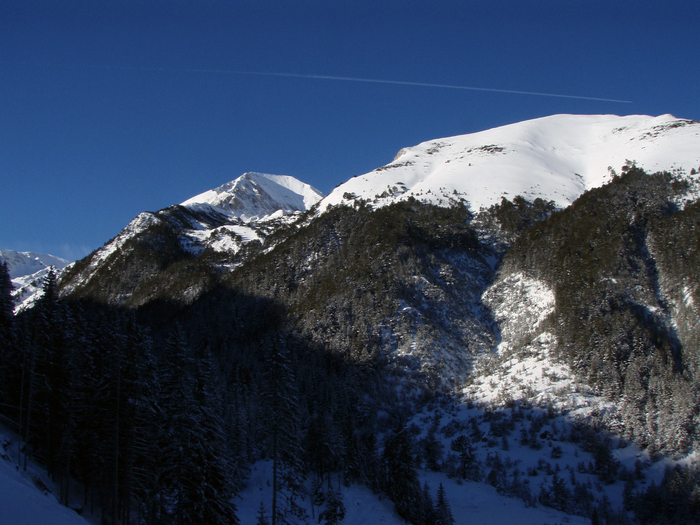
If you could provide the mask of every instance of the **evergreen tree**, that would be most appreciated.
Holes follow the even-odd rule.
[[[435,510],[436,518],[435,525],[455,525],[455,521],[451,511],[451,508],[447,499],[443,485],[440,483],[438,490]]]
[[[225,428],[223,417],[223,400],[218,382],[219,375],[211,355],[207,348],[198,359],[195,374],[196,381],[194,399],[198,417],[197,437],[194,450],[190,452],[196,458],[197,470],[190,475],[190,499],[195,501],[197,511],[192,522],[216,525],[234,525],[239,523],[236,513],[236,508],[232,501],[236,483],[231,477],[232,471],[226,445]]]
[[[52,267],[44,280],[42,296],[30,313],[31,333],[28,344],[29,355],[25,364],[28,389],[26,407],[22,407],[26,414],[23,422],[25,443],[32,445],[33,450],[44,449],[48,472],[53,475],[53,470],[55,426],[60,420],[59,408],[60,398],[56,389],[61,389],[62,377],[61,362],[65,348],[63,338],[58,299],[56,292],[56,275]]]
[[[436,438],[437,427],[440,419],[436,417],[431,424],[428,430],[426,437],[420,442],[423,450],[423,455],[427,468],[434,471],[439,471],[442,458],[443,444]]]
[[[261,501],[260,506],[258,511],[256,525],[270,525],[270,523],[265,513],[265,508],[263,503]]]
[[[96,496],[98,504],[104,508],[105,514],[110,514],[113,510],[116,493],[114,482],[114,471],[115,447],[117,438],[116,427],[116,406],[117,398],[115,357],[118,344],[117,330],[118,324],[116,318],[103,315],[96,315],[83,325],[81,332],[76,338],[80,348],[79,357],[75,363],[76,385],[76,424],[75,429],[76,449],[80,451],[75,457],[73,463],[76,478],[85,486],[84,505],[90,504],[93,509]]]
[[[237,524],[236,508],[232,501],[234,484],[230,476],[229,460],[224,432],[223,404],[218,382],[218,374],[210,354],[206,350],[195,364],[186,345],[183,332],[178,327],[167,340],[163,365],[160,403],[161,415],[160,439],[161,447],[161,473],[160,484],[163,512],[169,515],[179,525],[205,523],[214,525]]]
[[[424,509],[423,514],[423,523],[426,525],[437,525],[437,515],[430,491],[430,488],[427,482],[423,485],[423,505]]]
[[[284,341],[279,341],[272,345],[265,361],[264,381],[264,398],[266,414],[266,427],[268,434],[268,453],[273,465],[273,488],[271,514],[271,524],[275,525],[290,517],[298,516],[304,513],[295,500],[303,496],[303,469],[299,414],[299,401],[289,351]]]
[[[16,394],[19,390],[18,380],[21,376],[20,357],[16,346],[15,333],[14,306],[12,296],[13,288],[7,263],[3,261],[0,265],[0,413],[16,424],[16,429],[19,429],[19,414],[18,410],[19,400]]]
[[[416,469],[414,447],[409,432],[402,423],[393,433],[388,436],[385,442],[383,456],[385,471],[385,490],[394,503],[397,513],[406,520],[411,521],[421,514],[423,504],[422,499],[422,493]]]
[[[161,388],[158,405],[160,409],[159,434],[159,492],[161,520],[171,520],[179,524],[190,523],[190,515],[195,513],[189,498],[189,476],[198,468],[196,464],[197,459],[190,454],[197,438],[195,434],[198,421],[194,399],[193,362],[189,355],[182,330],[178,326],[170,335],[166,343],[164,356],[161,361]]]
[[[459,474],[463,479],[467,479],[475,481],[479,481],[481,477],[481,474],[479,466],[473,446],[466,435],[461,435],[451,442],[451,449],[459,454]]]
[[[322,512],[319,515],[318,521],[327,525],[337,525],[342,522],[345,517],[346,511],[345,507],[343,503],[341,493],[331,490],[330,489],[326,503],[326,509]]]
[[[114,488],[122,521],[130,523],[132,506],[135,502],[142,513],[147,513],[149,499],[152,495],[157,467],[153,462],[156,455],[157,435],[154,421],[157,410],[156,401],[159,386],[155,361],[152,355],[151,340],[148,334],[136,322],[133,315],[127,315],[121,321],[117,343],[113,357],[111,380],[113,384],[114,398],[114,412],[115,445],[113,470],[114,474]]]
[[[9,267],[4,260],[0,266],[0,346],[10,340],[10,335],[12,332],[14,317],[14,309],[13,294],[14,288],[10,276]]]

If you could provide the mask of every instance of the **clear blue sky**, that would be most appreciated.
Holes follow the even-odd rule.
[[[427,140],[478,131],[522,120],[560,113],[669,114],[700,120],[700,2],[593,1],[362,1],[234,1],[2,0],[0,12],[0,248],[38,251],[75,259],[104,244],[141,211],[155,211],[253,171],[292,175],[327,193],[339,183],[391,161],[397,150]],[[628,103],[423,86],[410,83],[448,85],[632,101]],[[312,76],[356,78],[409,83],[396,84],[316,78]]]

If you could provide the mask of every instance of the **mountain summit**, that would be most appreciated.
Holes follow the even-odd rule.
[[[530,201],[540,198],[564,209],[584,192],[610,181],[612,176],[611,168],[618,170],[629,161],[650,173],[663,170],[690,170],[700,165],[700,122],[667,115],[658,116],[572,115],[563,114],[530,120],[471,134],[432,140],[401,150],[392,163],[352,179],[336,188],[321,204],[321,208],[362,199],[378,206],[413,197],[421,201],[444,206],[454,202],[465,202],[473,213],[498,203],[504,195],[510,199],[519,195]]]
[[[260,173],[246,173],[235,180],[191,198],[181,204],[184,206],[196,208],[204,203],[224,210],[227,214],[232,215],[246,221],[265,217],[281,212],[285,214],[301,211],[305,211],[322,199],[324,195],[314,188],[290,176],[264,174]]]

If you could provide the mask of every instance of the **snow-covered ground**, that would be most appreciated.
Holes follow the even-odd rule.
[[[522,501],[500,495],[488,484],[450,479],[443,474],[420,471],[421,483],[428,483],[435,501],[438,487],[442,482],[457,524],[491,525],[495,523],[516,523],[524,525],[538,525],[568,522],[576,525],[590,522],[579,517],[571,516],[547,507],[527,507]],[[9,455],[16,452],[16,447],[0,448],[0,505],[0,523],[16,525],[87,525],[89,522],[72,510],[59,504],[54,495],[49,491],[52,486],[45,473],[35,465],[31,464],[27,472],[16,468],[16,463],[10,459]],[[367,487],[359,485],[345,486],[334,478],[333,489],[339,491],[346,510],[344,525],[365,525],[369,523],[383,523],[389,525],[400,525],[405,523],[394,511],[394,505],[390,500],[373,493]],[[259,462],[254,465],[248,485],[235,501],[241,523],[246,525],[255,523],[262,502],[269,517],[272,498],[271,485],[271,463]],[[324,507],[312,509],[309,498],[299,502],[308,514],[310,523],[315,523]],[[9,433],[0,434],[0,442],[7,444]]]
[[[563,208],[569,205],[585,191],[602,185],[611,179],[610,167],[617,171],[629,160],[650,173],[662,170],[689,172],[700,167],[700,123],[676,118],[672,116],[554,115],[472,134],[433,140],[402,150],[392,163],[351,179],[338,187],[320,203],[320,211],[341,203],[352,204],[353,199],[362,198],[378,206],[410,197],[440,205],[463,201],[475,212],[500,202],[502,196],[511,199],[519,194],[529,200],[541,198]]]
[[[590,524],[590,520],[577,516],[571,516],[547,507],[528,507],[520,500],[499,495],[494,488],[486,484],[466,481],[461,483],[440,473],[420,471],[420,481],[429,485],[434,502],[438,488],[442,482],[456,524],[488,525],[501,524],[536,525],[563,523],[567,522],[576,525]],[[339,491],[346,511],[342,525],[365,525],[372,524],[405,525],[405,521],[394,512],[394,504],[385,497],[380,497],[365,486],[357,485],[345,486],[334,478],[333,491]],[[271,464],[267,462],[258,462],[254,466],[249,484],[236,501],[239,517],[243,525],[256,523],[261,503],[265,506],[266,515],[269,517],[272,498],[272,483]],[[298,502],[306,511],[311,523],[318,523],[318,515],[325,507],[312,509],[308,498]]]
[[[87,521],[73,510],[61,505],[51,491],[52,485],[46,473],[31,463],[26,471],[16,466],[16,439],[11,433],[4,431],[0,426],[0,524],[7,525],[90,525]]]

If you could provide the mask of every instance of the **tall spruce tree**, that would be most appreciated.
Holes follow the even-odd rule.
[[[303,472],[298,395],[289,352],[285,341],[279,340],[272,345],[265,360],[264,383],[264,398],[266,413],[266,424],[268,435],[268,456],[273,462],[273,490],[271,506],[271,525],[275,525],[304,517],[304,511],[296,501],[303,496]]]
[[[160,434],[160,461],[159,498],[163,504],[159,520],[180,525],[207,523],[214,525],[237,524],[236,508],[232,501],[234,484],[231,479],[224,432],[222,400],[218,385],[218,375],[210,355],[206,353],[195,363],[185,342],[183,332],[178,327],[167,341],[161,374],[161,393],[159,405],[161,411]]]
[[[438,490],[435,508],[436,520],[436,525],[455,525],[455,521],[448,501],[442,483],[440,483]]]
[[[191,493],[190,498],[198,502],[196,516],[200,523],[206,523],[214,525],[235,525],[239,523],[236,513],[236,507],[232,501],[235,488],[239,483],[231,478],[233,471],[227,449],[223,413],[223,400],[219,384],[219,373],[210,352],[205,348],[203,354],[198,357],[195,369],[195,384],[194,399],[198,417],[198,429],[199,438],[195,443],[195,449],[191,452],[197,460],[198,469],[192,473],[190,480]]]
[[[405,425],[401,423],[397,429],[388,436],[384,444],[383,458],[385,469],[385,477],[384,490],[395,504],[396,512],[407,521],[415,521],[422,513],[423,502],[421,487],[416,469],[414,448],[411,437]]]
[[[178,325],[168,338],[160,365],[161,389],[159,399],[160,415],[159,442],[159,499],[161,504],[160,521],[180,524],[191,523],[189,516],[194,511],[188,498],[189,482],[188,478],[195,467],[196,458],[191,457],[190,453],[193,445],[193,432],[197,423],[196,410],[194,399],[193,361],[189,353],[182,330]]]
[[[0,346],[1,350],[5,343],[9,341],[13,330],[14,312],[13,292],[14,288],[10,276],[9,267],[4,260],[0,266]]]
[[[14,305],[12,295],[13,289],[8,264],[4,260],[0,266],[0,414],[4,415],[6,419],[12,421],[19,427],[18,416],[18,410],[19,400],[14,393],[19,391],[17,380],[21,375],[19,359],[16,346],[15,333]]]

